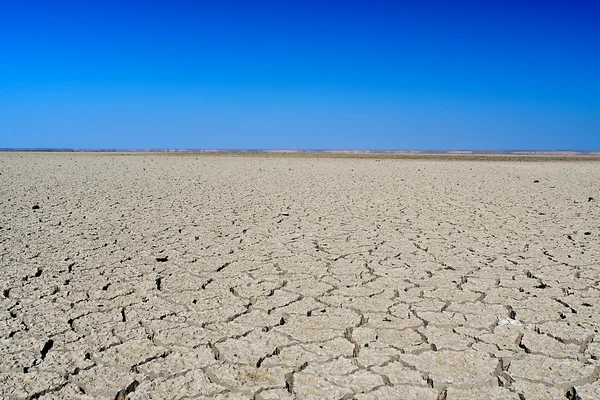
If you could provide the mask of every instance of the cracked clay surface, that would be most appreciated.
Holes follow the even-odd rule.
[[[0,153],[0,398],[58,399],[402,399],[600,399],[600,162],[499,162],[262,156],[54,153]]]

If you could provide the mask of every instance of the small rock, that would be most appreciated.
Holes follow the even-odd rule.
[[[40,209],[40,206],[36,204],[37,205],[33,205],[32,208],[34,210]]]
[[[156,257],[156,261],[160,262],[164,262],[168,261],[168,256],[164,256],[166,257]]]
[[[533,183],[539,183],[539,180],[534,180]]]
[[[591,235],[591,232],[587,231],[589,232],[584,232],[584,235],[588,236]]]
[[[588,202],[590,202],[594,200],[594,198],[592,197],[588,197]]]

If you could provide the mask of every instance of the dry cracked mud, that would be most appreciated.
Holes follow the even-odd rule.
[[[600,399],[600,162],[482,162],[476,161],[148,154],[0,153],[0,397],[40,399],[294,399]]]

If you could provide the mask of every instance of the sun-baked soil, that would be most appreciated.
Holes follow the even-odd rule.
[[[0,398],[75,398],[320,399],[600,399],[600,162],[543,162],[402,159],[203,155],[55,153],[0,153]]]

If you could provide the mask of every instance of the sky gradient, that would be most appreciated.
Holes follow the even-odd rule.
[[[600,150],[600,2],[570,1],[489,2],[473,1],[388,2],[380,1],[304,1],[293,4],[277,1],[188,2],[184,1],[0,1],[0,148],[138,148],[272,149],[575,150]]]

